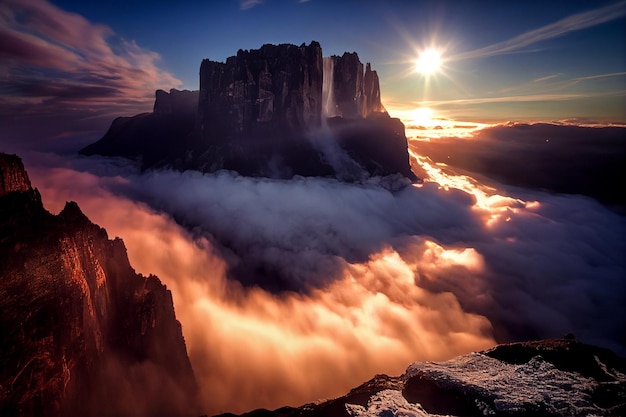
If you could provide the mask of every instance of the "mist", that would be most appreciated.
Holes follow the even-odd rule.
[[[193,172],[155,171],[142,174],[126,162],[91,158],[64,159],[48,155],[23,155],[34,185],[40,189],[46,208],[57,213],[68,199],[76,201],[91,220],[124,239],[132,265],[139,272],[156,274],[172,290],[177,317],[181,322],[192,364],[199,382],[205,413],[240,412],[260,407],[273,408],[341,395],[378,373],[399,374],[414,360],[442,360],[504,342],[542,337],[559,337],[571,332],[582,340],[625,352],[623,305],[626,301],[624,218],[589,197],[552,194],[510,186],[486,187],[465,176],[448,174],[433,166],[431,182],[400,188],[387,186],[393,179],[373,178],[355,185],[322,178],[295,178],[289,181],[245,178],[226,171],[210,175]]]

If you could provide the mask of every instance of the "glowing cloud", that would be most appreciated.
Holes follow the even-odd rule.
[[[549,195],[526,190],[523,196],[482,185],[470,177],[459,177],[440,165],[433,164],[433,181],[392,193],[373,181],[357,185],[316,178],[285,181],[245,178],[227,173],[211,175],[165,171],[144,174],[97,159],[43,161],[25,157],[26,164],[47,208],[58,212],[67,200],[76,200],[91,219],[125,240],[131,263],[139,272],[157,274],[171,290],[208,414],[299,404],[338,395],[379,373],[398,374],[413,360],[443,359],[505,341],[574,333],[581,339],[623,350],[621,309],[624,303],[624,219],[589,199]],[[258,281],[241,284],[232,273],[243,263],[271,273],[255,275]],[[290,280],[279,292],[262,289],[278,273]],[[172,217],[187,225],[193,234],[173,222]]]

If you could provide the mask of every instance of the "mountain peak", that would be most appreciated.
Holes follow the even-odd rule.
[[[31,191],[32,187],[29,178],[22,161],[17,155],[12,155],[0,153],[0,197],[11,192],[19,191],[17,192]]]
[[[0,170],[4,195],[0,194],[0,326],[2,337],[0,345],[0,415],[45,416],[78,415],[194,415],[196,382],[187,353],[180,323],[176,320],[171,293],[156,276],[144,277],[133,270],[121,239],[109,240],[106,231],[90,221],[75,202],[68,202],[59,215],[53,215],[44,208],[37,191],[32,189],[19,156],[0,154]],[[122,398],[133,398],[135,405]]]

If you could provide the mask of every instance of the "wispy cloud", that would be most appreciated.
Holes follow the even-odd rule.
[[[575,78],[571,81],[583,81],[596,79],[609,78],[622,76],[626,76],[626,72],[617,72],[613,73],[601,74],[596,75],[581,77]]]
[[[253,7],[262,3],[264,1],[260,0],[241,0],[240,3],[240,10],[247,10]]]
[[[177,87],[181,82],[172,75],[157,66],[160,56],[156,53],[142,48],[133,41],[127,41],[117,36],[109,27],[92,23],[80,15],[67,12],[43,0],[7,0],[0,5],[0,56],[2,60],[0,75],[0,87],[5,95],[53,98],[68,100],[92,98],[117,100],[121,99],[141,102],[152,99],[155,88]]]
[[[493,97],[480,97],[464,99],[433,101],[425,101],[415,102],[415,104],[431,106],[442,105],[462,105],[473,104],[496,103],[521,102],[535,102],[558,101],[576,100],[580,99],[596,97],[602,97],[621,96],[626,95],[626,90],[599,93],[584,93],[542,94],[520,95]]]
[[[562,74],[558,73],[557,74],[553,74],[535,79],[531,82],[537,83],[542,82],[559,77]]]
[[[622,77],[626,76],[626,72],[613,72],[615,73],[598,74],[566,79],[562,78],[563,73],[557,73],[531,80],[519,85],[515,85],[507,88],[500,89],[498,92],[502,94],[513,95],[517,92],[521,95],[527,96],[535,91],[544,95],[548,93],[548,91],[553,92],[563,91],[585,82],[598,80],[617,77]],[[615,94],[612,90],[609,94]]]
[[[77,14],[68,12],[44,0],[5,0],[0,3],[0,90],[2,106],[0,110],[0,118],[13,121],[13,126],[26,116],[57,115],[56,119],[84,119],[106,114],[109,119],[113,115],[132,114],[150,109],[154,98],[154,91],[159,88],[167,89],[180,86],[181,82],[170,73],[159,68],[160,55],[116,35],[112,29],[104,25],[96,24]]]
[[[482,58],[498,55],[518,52],[522,49],[533,44],[550,39],[559,37],[571,32],[591,27],[617,19],[626,16],[626,1],[621,1],[604,7],[577,14],[572,15],[553,23],[530,31],[519,35],[511,39],[484,47],[456,55],[453,59],[460,60]]]

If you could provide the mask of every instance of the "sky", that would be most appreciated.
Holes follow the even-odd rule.
[[[586,1],[432,1],[215,1],[181,2],[0,0],[0,151],[19,153],[48,210],[57,214],[69,200],[76,201],[90,219],[124,240],[132,266],[143,275],[156,274],[170,290],[200,387],[202,412],[207,414],[295,405],[341,395],[378,373],[400,375],[412,361],[443,360],[505,342],[574,334],[581,340],[626,353],[624,305],[626,301],[626,225],[623,194],[611,184],[624,182],[626,103],[626,2]],[[267,179],[242,177],[233,172],[205,173],[165,169],[142,172],[128,160],[77,156],[77,149],[102,137],[115,117],[151,111],[156,89],[197,89],[200,61],[205,58],[222,61],[242,49],[255,49],[266,43],[307,43],[320,41],[325,56],[354,50],[379,73],[384,106],[406,124],[411,166],[424,183],[396,188],[395,179],[373,177],[352,185],[328,178]],[[417,56],[428,47],[441,51],[442,69],[428,76],[414,71]],[[274,273],[288,281],[277,290],[265,278]],[[266,271],[243,283],[237,278],[240,271]]]
[[[352,1],[298,0],[187,1],[181,4],[164,1],[135,1],[88,2],[69,0],[4,0],[0,5],[0,130],[6,140],[23,141],[42,134],[37,127],[46,124],[50,136],[72,148],[74,144],[69,138],[81,134],[92,139],[102,134],[113,117],[150,111],[156,89],[197,89],[199,65],[204,57],[221,62],[241,49],[255,49],[266,43],[308,43],[315,40],[321,43],[324,56],[356,51],[362,62],[370,62],[380,76],[383,103],[391,113],[427,107],[436,117],[477,122],[582,119],[606,122],[626,122],[626,3],[611,1],[450,2],[442,1]],[[432,75],[414,72],[416,58],[428,47],[441,51],[442,68]]]

